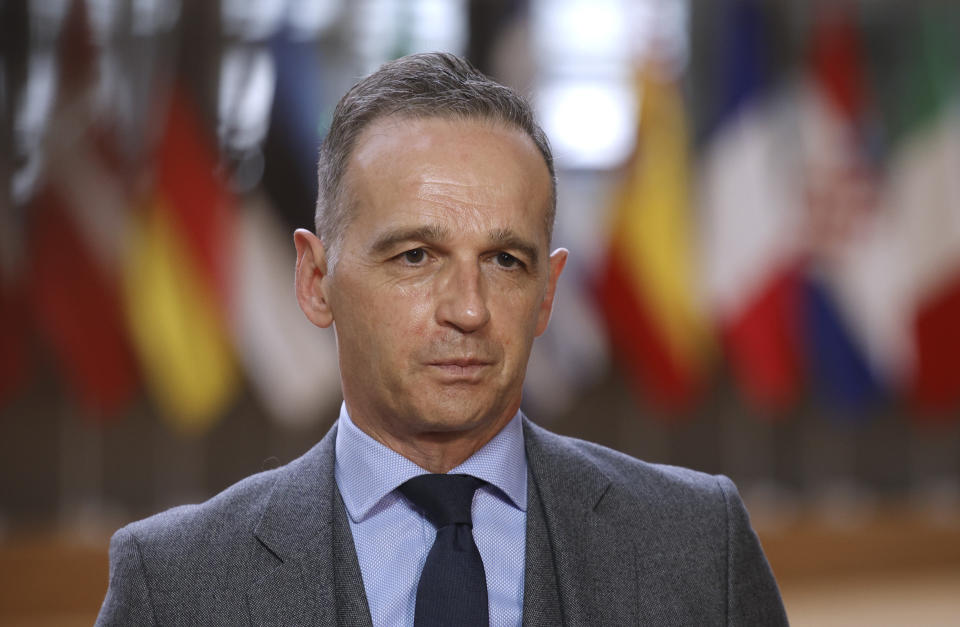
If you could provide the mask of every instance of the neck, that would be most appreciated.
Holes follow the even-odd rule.
[[[374,421],[368,421],[350,412],[351,419],[357,427],[371,437],[429,472],[441,474],[448,472],[468,459],[488,442],[513,418],[517,410],[515,409],[496,420],[472,429],[431,431],[395,432]]]

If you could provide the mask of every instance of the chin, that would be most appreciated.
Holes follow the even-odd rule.
[[[424,411],[418,412],[425,431],[441,433],[456,433],[473,430],[484,427],[500,418],[501,412],[491,411],[480,406],[472,407],[468,404],[458,403],[444,403],[430,407]]]

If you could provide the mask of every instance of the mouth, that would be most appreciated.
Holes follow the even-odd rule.
[[[483,372],[494,363],[487,360],[473,358],[451,358],[431,361],[427,365],[432,369],[439,373],[443,378],[447,379],[463,381],[475,380],[482,376]]]

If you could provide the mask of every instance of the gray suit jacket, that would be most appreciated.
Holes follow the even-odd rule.
[[[776,584],[733,483],[726,479],[684,469],[647,464],[599,445],[554,435],[524,420],[529,471],[527,539],[523,621],[527,625],[786,625],[786,618]],[[111,540],[109,587],[97,625],[371,625],[361,577],[344,507],[333,478],[335,426],[314,448],[286,466],[249,477],[205,503],[176,508],[120,529]]]

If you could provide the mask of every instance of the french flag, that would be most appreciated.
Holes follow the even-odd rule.
[[[748,402],[760,411],[771,416],[788,407],[799,396],[801,364],[798,311],[802,249],[799,183],[789,147],[795,139],[789,117],[788,99],[772,88],[770,47],[765,39],[764,16],[757,2],[733,2],[725,13],[724,35],[716,73],[723,80],[718,112],[702,155],[699,192],[702,223],[703,278],[706,304],[719,329],[731,369]]]

